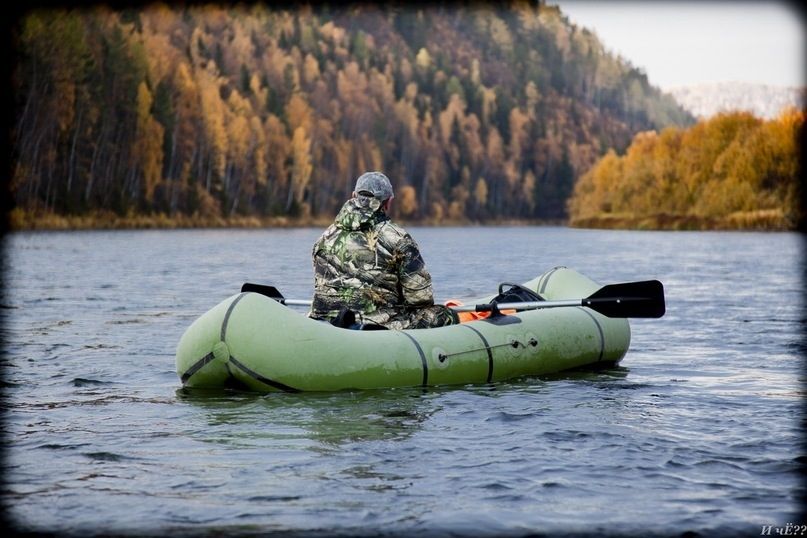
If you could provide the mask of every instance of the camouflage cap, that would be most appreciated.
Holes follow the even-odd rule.
[[[354,191],[358,194],[370,194],[378,200],[383,201],[393,197],[393,190],[389,179],[383,173],[374,171],[362,174],[357,180]]]

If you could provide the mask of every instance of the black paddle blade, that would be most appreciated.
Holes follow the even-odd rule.
[[[261,294],[283,303],[284,296],[274,286],[270,286],[250,283],[244,283],[241,288],[241,292],[253,292]]]
[[[656,280],[634,282],[606,285],[587,298],[582,300],[582,305],[593,309],[608,317],[630,318],[659,318],[663,316],[666,310],[663,286],[661,282]]]

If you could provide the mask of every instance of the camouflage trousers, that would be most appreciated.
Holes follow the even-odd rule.
[[[400,330],[407,329],[420,329],[440,327],[459,323],[458,315],[452,310],[442,305],[433,305],[431,306],[404,310],[395,314],[384,324],[387,328]]]

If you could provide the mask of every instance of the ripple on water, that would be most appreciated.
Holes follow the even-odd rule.
[[[95,461],[110,462],[122,462],[130,460],[135,460],[140,458],[133,457],[124,455],[105,451],[99,452],[86,452],[82,454],[84,456],[90,459]]]
[[[94,379],[78,378],[74,378],[71,382],[72,385],[76,387],[82,387],[97,386],[110,385],[115,383],[108,381],[103,381]]]

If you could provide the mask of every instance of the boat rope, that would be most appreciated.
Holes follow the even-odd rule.
[[[538,343],[537,339],[531,337],[530,340],[525,344],[514,339],[506,343],[483,347],[484,348],[477,348],[451,353],[442,353],[438,355],[438,361],[443,362],[451,357],[469,353],[472,353],[484,350],[491,350],[495,348],[506,347],[518,348],[520,346],[526,349],[528,345],[532,347],[537,347]]]

